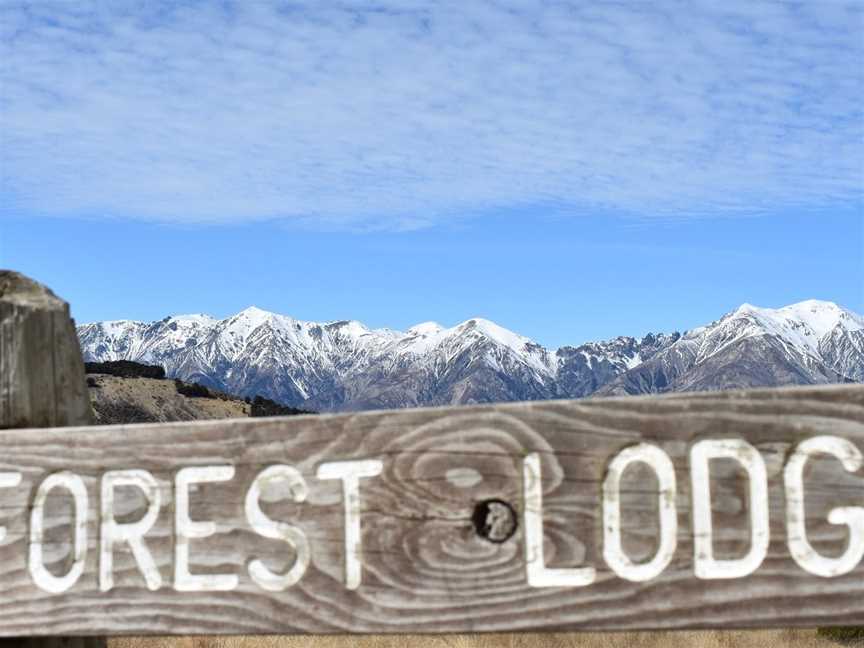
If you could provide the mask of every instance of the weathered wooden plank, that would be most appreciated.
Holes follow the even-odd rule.
[[[0,491],[0,635],[407,632],[799,626],[864,624],[864,472],[856,459],[864,448],[864,387],[842,386],[647,398],[562,401],[266,419],[89,428],[0,431],[0,472],[15,474]],[[755,488],[737,459],[710,460],[710,495],[698,470],[699,442],[724,440],[736,458],[747,460]],[[802,465],[792,453],[803,442],[825,436],[842,445],[843,460],[816,452]],[[648,444],[660,478],[644,464],[634,462],[624,472],[616,495],[609,478],[637,444]],[[100,524],[112,519],[123,525],[143,519],[137,558],[127,542],[117,539],[109,552],[106,533],[123,534]],[[796,527],[798,467],[804,490],[804,534]],[[147,471],[125,476],[137,484],[106,489],[116,470]],[[696,552],[695,544],[707,534],[697,526],[710,510],[714,537]],[[345,507],[345,473],[351,469],[362,474]],[[767,506],[768,526],[749,519]],[[760,533],[767,530],[768,548],[759,556]],[[759,465],[764,465],[765,492],[759,496]],[[530,536],[542,534],[542,560]],[[68,489],[79,490],[78,518]],[[609,514],[620,503],[619,523]]]

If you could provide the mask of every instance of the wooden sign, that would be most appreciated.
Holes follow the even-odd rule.
[[[148,425],[0,431],[0,635],[409,632],[457,632],[562,629],[712,628],[864,624],[864,387],[845,386],[645,398],[547,402],[351,414]]]

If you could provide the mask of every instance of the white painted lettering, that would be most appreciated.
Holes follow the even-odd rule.
[[[62,471],[48,476],[37,489],[30,517],[29,571],[34,582],[42,590],[53,593],[60,593],[68,590],[77,582],[84,570],[87,551],[87,531],[88,497],[85,485],[80,476],[68,471]],[[74,498],[74,523],[73,564],[65,575],[58,577],[49,572],[44,566],[43,555],[45,502],[50,491],[57,487],[66,489]]]
[[[523,459],[523,516],[524,540],[527,580],[529,587],[579,587],[589,585],[595,581],[596,573],[594,567],[568,568],[546,568],[544,559],[543,536],[543,511],[540,457],[538,453],[530,453]]]
[[[21,484],[22,477],[21,472],[0,472],[0,488],[13,488]],[[7,530],[5,526],[0,526],[0,543],[6,538]]]
[[[322,463],[317,470],[317,478],[322,479],[341,479],[343,496],[345,551],[345,584],[348,589],[357,589],[361,582],[362,564],[361,560],[362,552],[360,516],[360,502],[359,479],[363,477],[371,477],[379,475],[383,469],[383,462],[374,460],[341,461]]]
[[[803,474],[805,465],[812,456],[819,454],[827,454],[839,459],[846,472],[854,473],[861,469],[864,460],[860,451],[854,444],[842,438],[831,436],[817,436],[801,442],[789,458],[784,469],[788,545],[792,557],[801,568],[814,575],[829,578],[849,573],[859,564],[864,556],[864,507],[836,507],[828,513],[828,521],[832,524],[849,526],[849,540],[845,552],[839,557],[827,557],[816,552],[807,539]]]
[[[306,500],[308,490],[305,480],[295,468],[287,465],[274,465],[262,471],[253,482],[247,493],[245,501],[245,513],[250,526],[259,534],[267,538],[283,540],[296,551],[295,563],[283,575],[268,570],[261,560],[255,559],[249,565],[249,574],[258,585],[267,591],[282,591],[298,582],[306,571],[311,557],[310,548],[306,535],[295,526],[271,520],[260,508],[261,489],[265,485],[283,484],[287,487],[291,500],[299,503]]]
[[[162,584],[161,576],[150,552],[144,542],[143,537],[152,527],[158,516],[161,505],[161,495],[158,483],[150,472],[143,470],[119,470],[105,472],[101,482],[101,507],[99,585],[101,591],[107,591],[113,588],[113,563],[114,545],[118,542],[128,543],[141,573],[145,579],[148,589],[157,590]],[[139,520],[129,523],[117,523],[114,517],[114,500],[115,488],[129,485],[140,490],[148,500],[148,507],[145,513]]]
[[[235,589],[238,583],[238,577],[234,574],[191,574],[189,570],[190,539],[200,539],[208,537],[216,533],[216,525],[211,521],[193,521],[189,515],[189,488],[191,484],[229,481],[234,477],[235,470],[233,466],[205,466],[182,468],[175,477],[175,553],[174,588],[178,591],[227,591]]]
[[[666,453],[656,446],[645,443],[623,449],[610,463],[603,486],[604,548],[604,557],[607,564],[618,576],[629,581],[642,582],[656,577],[667,567],[674,555],[677,545],[676,479],[673,465]],[[654,470],[659,484],[658,501],[660,540],[656,554],[649,562],[637,564],[632,562],[623,549],[621,536],[620,481],[628,466],[637,462],[645,463]]]
[[[770,537],[766,467],[760,453],[746,441],[734,439],[702,440],[693,445],[690,454],[692,511],[694,542],[694,570],[697,577],[703,579],[727,579],[744,577],[752,573],[759,567],[766,556]],[[713,533],[710,486],[710,459],[732,459],[740,464],[748,474],[749,490],[750,547],[745,557],[732,559],[715,559],[713,548]]]

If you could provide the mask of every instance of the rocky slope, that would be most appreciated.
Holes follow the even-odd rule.
[[[385,329],[372,330],[353,320],[318,324],[251,308],[221,320],[202,315],[168,317],[157,322],[116,321],[87,324],[77,329],[86,361],[127,359],[164,366],[168,375],[240,395],[260,394],[292,406],[316,410],[345,410],[554,398],[792,384],[812,384],[864,380],[864,318],[829,302],[809,301],[775,310],[744,305],[713,323],[682,334],[649,334],[642,338],[623,337],[551,350],[485,319],[475,318],[448,329],[429,321],[402,332]]]

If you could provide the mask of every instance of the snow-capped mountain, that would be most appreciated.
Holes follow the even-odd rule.
[[[708,325],[694,329],[638,366],[617,377],[599,390],[598,394],[625,394],[728,389],[732,388],[864,381],[864,318],[831,302],[809,300],[777,309],[760,308],[745,304]]]
[[[168,375],[241,395],[262,395],[288,405],[321,410],[363,409],[587,396],[593,394],[646,393],[769,385],[864,381],[864,318],[829,302],[808,301],[774,310],[744,305],[711,324],[682,334],[649,334],[641,339],[626,337],[551,350],[485,319],[473,318],[449,329],[433,322],[420,323],[404,332],[369,328],[355,321],[320,323],[299,320],[252,307],[221,321],[205,315],[173,316],[156,322],[114,321],[83,325],[77,329],[86,361],[126,359],[165,366]]]

